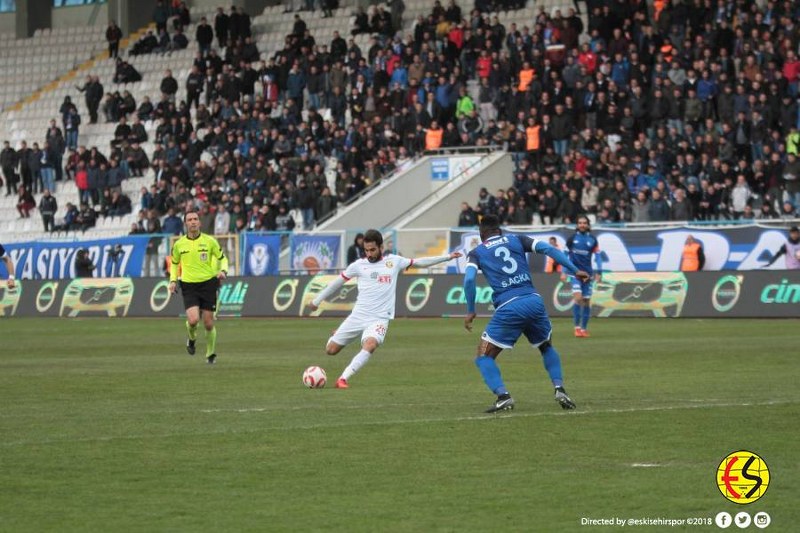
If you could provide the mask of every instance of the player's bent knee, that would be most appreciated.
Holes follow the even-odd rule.
[[[343,347],[339,345],[334,343],[328,343],[326,346],[326,353],[329,355],[336,355],[342,348]]]
[[[538,346],[538,348],[543,355],[552,345],[549,339]]]
[[[375,351],[379,345],[379,343],[376,339],[370,338],[366,338],[362,343],[362,348],[366,351],[371,353]]]

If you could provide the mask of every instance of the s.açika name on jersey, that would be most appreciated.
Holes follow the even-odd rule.
[[[525,273],[522,273],[515,276],[510,277],[502,281],[501,284],[503,288],[506,288],[525,283],[527,285],[531,283],[531,278],[529,274]]]

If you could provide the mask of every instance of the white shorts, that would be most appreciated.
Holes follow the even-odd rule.
[[[328,342],[333,342],[341,346],[345,346],[360,336],[362,342],[368,338],[374,338],[379,344],[383,344],[388,328],[389,321],[381,319],[355,317],[351,315],[346,318],[329,339]]]

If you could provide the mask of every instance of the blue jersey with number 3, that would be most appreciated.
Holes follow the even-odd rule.
[[[517,297],[536,293],[533,285],[527,260],[526,253],[534,250],[535,240],[525,236],[511,235],[496,235],[488,239],[479,245],[469,253],[467,268],[477,268],[482,271],[493,290],[493,303],[495,308],[512,299]]]

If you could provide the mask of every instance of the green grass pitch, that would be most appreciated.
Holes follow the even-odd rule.
[[[186,355],[182,320],[108,319],[2,319],[0,329],[5,349],[0,357],[0,531],[438,531],[591,531],[611,528],[581,526],[581,518],[712,518],[718,511],[767,511],[772,517],[771,531],[793,531],[800,522],[798,444],[800,411],[800,339],[797,320],[593,319],[591,339],[573,339],[570,321],[554,321],[554,344],[562,356],[567,388],[579,409],[564,413],[556,404],[538,353],[522,343],[499,358],[506,382],[518,405],[514,412],[497,416],[481,414],[493,401],[472,361],[483,320],[468,334],[459,319],[397,320],[391,324],[386,343],[344,392],[330,386],[357,350],[354,345],[332,358],[322,348],[338,319],[222,319],[218,324],[218,365],[205,365],[202,332],[196,357]],[[763,499],[743,507],[725,500],[714,485],[717,465],[728,453],[742,449],[758,453],[768,464],[772,480]],[[301,385],[301,373],[308,365],[320,365],[328,371],[329,387],[310,391]],[[646,527],[648,531],[717,531],[717,526]]]

